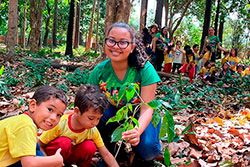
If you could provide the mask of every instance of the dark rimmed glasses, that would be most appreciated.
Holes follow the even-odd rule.
[[[105,38],[105,44],[109,47],[114,47],[117,43],[117,46],[121,49],[125,49],[130,45],[128,44],[132,43],[134,42],[122,41],[118,41],[118,42],[114,40],[109,38]]]

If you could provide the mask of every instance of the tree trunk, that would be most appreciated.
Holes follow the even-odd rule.
[[[98,42],[98,36],[99,22],[99,16],[100,4],[100,0],[97,0],[97,17],[96,30],[96,39],[95,52],[96,53],[98,48],[98,44],[99,40]]]
[[[74,49],[79,48],[79,35],[80,21],[80,8],[79,4],[81,3],[81,0],[78,2],[77,1],[76,11],[75,24],[74,39]]]
[[[165,0],[165,25],[169,28],[168,22],[169,20],[168,16],[169,14],[169,0]]]
[[[156,10],[155,19],[155,23],[159,26],[157,27],[161,28],[162,20],[162,16],[163,4],[163,0],[157,0]]]
[[[46,24],[45,29],[46,30],[45,33],[43,43],[44,46],[47,46],[48,35],[50,31],[49,29],[49,25],[51,16],[51,7],[50,9],[49,4],[48,0],[46,1],[47,3],[46,4],[48,12],[48,18],[46,20],[45,26]]]
[[[54,2],[54,6],[53,21],[52,35],[52,39],[53,45],[55,48],[57,44],[57,38],[56,40],[57,34],[57,14],[58,4],[58,0],[55,0]]]
[[[106,9],[105,20],[105,24],[104,31],[106,36],[107,27],[108,29],[109,27],[109,26],[116,22],[123,22],[128,23],[130,17],[132,6],[131,0],[118,0],[120,1],[114,0],[106,0]]]
[[[42,17],[43,9],[45,4],[45,0],[31,0],[30,3],[30,24],[31,28],[30,37],[30,51],[34,53],[37,53],[37,51],[41,42],[41,35]],[[39,43],[40,41],[40,44]]]
[[[224,17],[221,17],[220,23],[219,26],[219,35],[218,36],[221,42],[221,46],[222,44],[222,42],[223,38],[222,40],[223,35],[224,23],[225,22]],[[221,57],[221,52],[218,48],[216,56],[217,55],[220,59]]]
[[[17,16],[18,0],[9,0],[9,7],[8,24],[7,42],[6,55],[5,60],[8,61],[13,61],[15,54],[15,47],[17,43],[16,44],[17,28],[17,24],[18,18]]]
[[[74,5],[75,1],[73,0],[71,0],[70,7],[69,19],[68,28],[67,37],[66,48],[65,55],[70,55],[70,57],[73,57],[72,42],[73,42],[72,40],[73,34],[74,18]]]
[[[204,43],[204,40],[207,35],[208,35],[209,25],[210,25],[211,11],[212,0],[206,0],[206,8],[204,18],[203,29],[201,43],[200,48],[200,52],[203,50],[204,46],[203,47]]]
[[[214,30],[215,28],[215,34],[217,37],[218,33],[217,35],[218,30],[217,32],[218,28],[218,23],[220,11],[220,0],[217,0],[217,7],[215,21]]]
[[[147,10],[148,2],[148,0],[141,0],[141,6],[140,19],[144,19],[139,21],[141,22],[139,23],[141,23],[145,26],[142,26],[145,27],[146,26],[147,12],[144,16],[144,18],[142,18],[142,13],[144,9]],[[143,28],[142,28],[141,24],[140,26],[140,32],[141,32]]]
[[[22,48],[25,48],[25,38],[26,24],[26,11],[27,13],[26,5],[26,1],[24,2],[23,11],[23,18],[22,31],[21,40],[21,44]]]
[[[91,41],[92,37],[93,27],[94,18],[95,8],[96,0],[93,0],[93,4],[92,11],[91,20],[89,30],[88,38],[86,47],[86,51],[89,51],[91,47],[91,43],[92,39]]]

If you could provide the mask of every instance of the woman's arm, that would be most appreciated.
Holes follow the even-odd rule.
[[[138,121],[139,123],[139,128],[137,127],[129,131],[123,133],[123,139],[128,141],[132,146],[135,146],[139,144],[140,140],[140,136],[144,131],[150,122],[152,118],[153,113],[153,109],[152,109],[148,106],[145,104],[141,106],[140,116]],[[157,88],[157,83],[155,83],[147,86],[143,86],[141,89],[141,97],[144,101],[146,103],[150,102],[150,101],[154,100],[155,96],[156,86]]]
[[[154,37],[152,41],[152,52],[155,53],[156,49],[156,41],[159,39],[156,37]]]

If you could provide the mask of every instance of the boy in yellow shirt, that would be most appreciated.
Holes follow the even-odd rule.
[[[108,107],[109,103],[108,99],[105,94],[102,93],[98,87],[93,85],[88,84],[82,86],[78,91],[75,98],[74,105],[74,113],[66,115],[62,117],[59,124],[54,128],[41,134],[39,141],[42,150],[48,155],[53,155],[59,147],[62,149],[61,153],[63,157],[65,165],[75,164],[79,167],[91,167],[92,158],[97,148],[100,154],[106,163],[110,166],[116,167],[119,166],[111,153],[107,149],[104,144],[99,132],[96,126],[99,122],[103,114],[104,110]]]
[[[63,114],[66,108],[67,104],[67,97],[63,91],[50,86],[41,86],[33,95],[32,99],[29,103],[29,112],[16,116],[10,117],[0,121],[0,166],[12,166],[35,167],[41,167],[50,166],[59,167],[63,166],[63,159],[61,155],[59,149],[52,155],[48,157],[44,157],[40,150],[37,149],[37,132],[38,128],[46,131],[55,127],[59,122],[60,118]]]
[[[237,72],[237,66],[240,61],[239,57],[237,57],[237,48],[232,48],[230,54],[230,58],[229,56],[228,61],[230,65],[230,70],[233,72]]]

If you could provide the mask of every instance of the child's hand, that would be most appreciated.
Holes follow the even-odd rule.
[[[60,147],[56,152],[54,156],[54,157],[56,161],[56,163],[54,167],[62,167],[64,165],[63,162],[63,158],[61,154],[60,153],[62,149]]]
[[[138,127],[135,127],[135,128],[129,131],[127,131],[122,134],[122,138],[123,140],[127,140],[127,142],[128,142],[133,146],[135,146],[139,144],[140,140],[140,136],[138,131]]]

